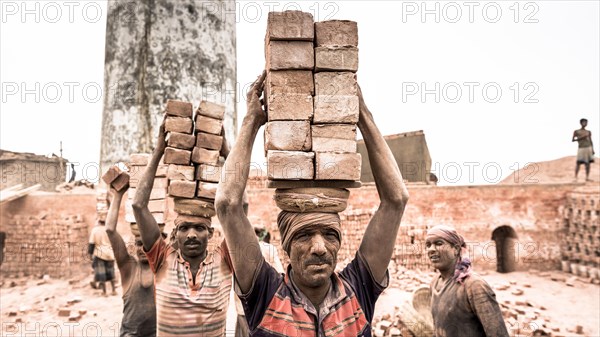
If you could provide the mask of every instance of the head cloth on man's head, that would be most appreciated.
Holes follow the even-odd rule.
[[[466,247],[466,245],[463,237],[457,233],[457,231],[452,227],[444,225],[437,225],[427,231],[427,237],[431,237],[434,236],[439,237],[452,244],[461,247]]]
[[[206,227],[211,227],[211,218],[201,217],[197,216],[183,215],[178,215],[174,221],[175,228],[184,223],[195,224],[205,224],[208,226]]]
[[[289,254],[292,239],[297,232],[302,229],[313,225],[317,225],[322,228],[327,227],[336,231],[341,242],[342,235],[341,230],[341,221],[339,215],[336,213],[323,213],[317,212],[301,213],[281,211],[278,216],[277,221],[278,227],[281,237],[282,248]]]
[[[460,247],[458,259],[455,268],[453,279],[458,283],[463,284],[465,279],[467,279],[472,273],[471,260],[467,257],[462,257],[463,249],[466,249],[466,244],[463,237],[457,233],[457,231],[452,227],[444,225],[437,225],[427,231],[426,238],[439,237],[453,245]]]

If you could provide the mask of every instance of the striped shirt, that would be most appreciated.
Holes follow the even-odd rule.
[[[232,269],[226,254],[227,250],[224,240],[221,246],[210,252],[201,264],[196,276],[196,281],[194,285],[189,263],[182,258],[179,252],[160,238],[146,254],[155,276],[155,283],[157,318],[157,336],[193,336],[214,337],[224,335],[226,326],[226,317],[229,301],[229,295],[232,284]]]
[[[324,300],[320,305],[318,311],[301,291],[296,286],[290,276],[293,270],[289,266],[287,274],[278,274],[276,270],[263,260],[257,269],[250,291],[242,295],[236,285],[235,289],[242,302],[252,337],[281,337],[285,336],[312,337],[341,337],[360,336],[371,337],[371,324],[376,300],[388,283],[389,276],[386,272],[386,278],[382,285],[374,280],[363,256],[358,252],[354,260],[340,273],[332,275],[332,284]]]

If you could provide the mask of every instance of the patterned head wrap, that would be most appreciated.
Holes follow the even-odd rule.
[[[341,231],[341,221],[339,215],[336,213],[320,213],[316,212],[306,213],[301,213],[281,211],[278,216],[277,221],[278,227],[281,237],[282,248],[289,254],[292,239],[297,232],[304,228],[317,225],[320,228],[329,228],[335,230],[341,243],[342,234]]]
[[[460,247],[458,259],[455,267],[454,278],[458,283],[463,284],[464,280],[470,276],[472,272],[471,262],[468,257],[462,257],[463,253],[463,250],[466,250],[466,244],[464,238],[456,232],[456,231],[453,227],[442,225],[438,225],[428,230],[426,237],[428,238],[433,237],[438,237],[450,243],[451,245]]]
[[[211,218],[201,217],[197,216],[183,215],[178,215],[174,221],[175,228],[171,232],[170,238],[170,242],[176,249],[176,234],[180,225],[185,223],[196,224],[206,224],[207,228],[211,228]]]

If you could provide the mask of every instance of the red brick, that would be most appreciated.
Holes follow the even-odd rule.
[[[164,224],[166,219],[165,218],[164,212],[153,212],[151,213],[155,220],[158,224]]]
[[[267,70],[306,69],[312,70],[315,66],[313,43],[311,42],[299,41],[270,41],[268,45],[266,53],[267,63]]]
[[[196,138],[196,146],[208,149],[215,150],[220,150],[223,144],[223,137],[219,135],[210,134],[208,133],[198,132]]]
[[[166,197],[166,192],[167,194],[166,188],[161,187],[159,188],[152,188],[150,196],[150,200],[156,200],[165,199]],[[135,188],[131,188],[127,190],[128,196],[129,199],[134,199],[137,189]]]
[[[169,182],[168,193],[171,197],[194,198],[196,191],[197,186],[196,185],[196,181],[178,180],[173,180]]]
[[[190,165],[191,151],[167,147],[165,150],[165,155],[164,160],[165,164],[189,165]]]
[[[178,132],[180,133],[191,134],[193,129],[193,120],[190,118],[182,117],[168,116],[165,121],[165,132]]]
[[[278,180],[312,180],[314,176],[314,153],[310,152],[286,151],[268,151],[267,155],[268,173],[269,179]]]
[[[272,150],[303,151],[311,151],[311,129],[309,121],[274,121],[272,122],[268,122],[265,126],[265,135],[264,137],[265,151]]]
[[[196,139],[194,135],[176,132],[169,132],[167,136],[167,146],[175,148],[189,150],[193,148],[195,144]]]
[[[267,112],[269,121],[286,120],[310,120],[313,115],[313,97],[309,95],[295,94],[277,94],[269,96]]]
[[[315,91],[315,95],[345,95],[354,96],[358,95],[356,76],[356,74],[351,72],[320,72],[314,74]]]
[[[174,211],[179,214],[186,215],[199,216],[206,217],[210,218],[216,215],[214,207],[214,203],[199,199],[174,198]]]
[[[225,106],[210,102],[206,101],[202,101],[197,111],[198,114],[209,117],[222,120],[224,118],[225,110]]]
[[[120,191],[128,187],[130,178],[128,173],[124,172],[123,172],[118,175],[116,179],[111,182],[111,186],[118,191]]]
[[[316,42],[315,46],[351,46],[358,47],[358,30],[356,22],[347,20],[329,20],[315,23],[315,36]]]
[[[313,123],[318,124],[322,123],[357,124],[359,117],[359,103],[358,96],[329,96],[324,95],[320,96],[315,96]]]
[[[315,71],[347,71],[356,72],[358,69],[358,49],[355,47],[316,47],[314,52],[315,54]]]
[[[153,188],[159,188],[157,187],[167,188],[168,186],[168,179],[166,178],[155,178],[153,184]]]
[[[130,165],[141,166],[145,166],[149,163],[150,155],[145,153],[135,153],[130,155],[129,163]]]
[[[316,175],[315,180],[350,180],[355,181],[360,180],[361,172],[361,155],[357,153],[321,152],[317,152],[315,155],[315,167]]]
[[[268,15],[266,40],[300,40],[313,41],[314,37],[314,22],[313,17],[310,13],[299,11],[293,11],[278,12],[269,12]]]
[[[148,208],[152,213],[159,212],[165,212],[167,208],[167,204],[166,200],[162,199],[164,200],[150,200],[148,204]]]
[[[274,70],[268,72],[267,75],[265,89],[267,96],[278,94],[295,94],[314,95],[314,83],[312,70]]]
[[[176,165],[172,164],[168,166],[167,177],[170,180],[187,180],[191,181],[194,180],[194,176],[195,170],[194,166],[188,165]]]
[[[186,117],[190,118],[192,117],[193,109],[192,104],[188,102],[179,101],[175,100],[168,100],[166,105],[165,112],[167,115],[172,116]]]
[[[196,169],[196,177],[195,175],[196,180],[208,182],[214,182],[218,183],[220,179],[222,167],[221,166],[206,164],[200,164]]]
[[[205,132],[216,135],[220,135],[222,128],[222,120],[217,119],[204,116],[200,115],[196,115],[196,122],[195,127],[197,131]]]
[[[168,166],[168,165],[163,164],[159,164],[156,172],[155,177],[166,177]]]
[[[219,158],[219,150],[211,150],[198,147],[194,147],[192,153],[192,162],[199,164],[201,163],[214,165],[218,162]]]
[[[356,152],[357,148],[356,139],[356,126],[351,124],[319,124],[317,125],[312,125],[311,133],[312,137],[312,150],[315,152]]]
[[[108,169],[102,177],[102,179],[105,183],[109,185],[110,184],[118,177],[121,172],[121,171],[117,166],[113,165]]]
[[[216,183],[211,183],[199,181],[196,196],[200,198],[210,199],[214,200],[218,186],[218,184]]]

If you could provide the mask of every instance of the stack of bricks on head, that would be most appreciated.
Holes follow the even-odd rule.
[[[274,199],[281,210],[295,212],[342,212],[346,207],[350,191],[346,188],[360,187],[361,156],[356,151],[356,134],[359,115],[359,104],[356,74],[358,67],[358,34],[356,21],[334,20],[315,23],[311,14],[299,11],[269,12],[265,45],[267,72],[265,87],[265,98],[268,121],[265,127],[265,151],[267,156],[269,187],[276,188]]]
[[[166,110],[165,128],[167,143],[163,160],[168,166],[167,172],[168,184],[168,195],[174,198],[174,211],[179,215],[209,218],[215,216],[214,200],[224,160],[220,155],[224,144],[223,131],[224,106],[205,101],[201,102],[194,117],[192,103],[168,100]]]

